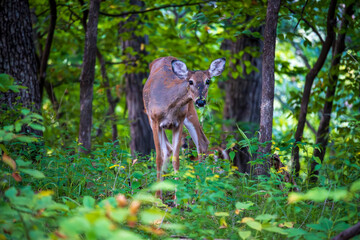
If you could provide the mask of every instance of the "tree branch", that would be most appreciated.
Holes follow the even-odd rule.
[[[303,18],[303,14],[306,6],[308,2],[308,0],[306,0],[306,1],[302,9],[301,15],[299,20],[298,21],[298,22],[294,28],[294,32],[295,31],[297,27]]]
[[[322,44],[323,42],[324,44],[324,41],[320,34],[316,28],[316,27],[312,25],[309,21],[302,17],[301,17],[300,21],[302,19],[313,31],[319,38]],[[293,10],[288,6],[289,5],[284,4],[284,5],[291,13],[296,14],[298,14]]]
[[[128,15],[145,13],[153,11],[155,11],[167,8],[174,8],[188,6],[198,5],[211,2],[215,2],[212,0],[206,0],[208,1],[196,2],[192,3],[176,4],[168,4],[161,6],[149,9],[141,10],[137,11],[133,11],[125,12],[117,14],[112,14],[100,11],[100,14],[105,16],[116,17],[123,17]]]
[[[345,230],[338,235],[333,238],[332,240],[346,240],[351,238],[355,236],[360,234],[360,222],[357,223],[357,224]]]

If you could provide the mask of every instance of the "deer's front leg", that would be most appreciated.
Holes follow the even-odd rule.
[[[173,135],[172,139],[173,149],[173,165],[175,173],[179,170],[179,155],[181,143],[183,127],[183,122],[182,120],[178,126],[179,127],[173,128]]]
[[[197,150],[199,156],[206,153],[208,149],[209,142],[203,131],[201,126],[200,125],[198,117],[196,110],[192,101],[191,101],[188,106],[188,111],[185,118],[184,123],[184,124],[188,130],[191,137],[196,146]]]

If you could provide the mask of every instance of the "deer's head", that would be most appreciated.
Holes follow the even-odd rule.
[[[186,66],[184,62],[177,60],[173,60],[171,64],[172,64],[172,69],[176,76],[183,80],[188,82],[188,91],[192,99],[195,103],[197,107],[204,107],[206,104],[206,98],[208,90],[209,85],[211,82],[211,78],[215,76],[219,76],[223,72],[226,62],[225,58],[220,58],[213,61],[210,66],[208,70],[202,71],[189,71]]]

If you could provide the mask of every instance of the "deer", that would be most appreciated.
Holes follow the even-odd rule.
[[[201,155],[207,152],[209,142],[202,129],[195,107],[204,107],[206,104],[206,99],[209,86],[213,77],[218,76],[224,71],[226,61],[224,57],[212,61],[208,70],[202,71],[192,71],[188,70],[186,64],[174,57],[169,56],[156,59],[149,65],[150,73],[143,89],[143,99],[145,108],[153,134],[156,153],[156,159],[157,181],[163,181],[163,175],[166,170],[171,154],[175,174],[179,169],[179,154],[183,129],[184,124],[188,130],[190,135],[196,146],[198,154]],[[172,129],[172,145],[168,140],[164,129]],[[156,196],[161,199],[162,195],[162,191],[157,191]],[[176,199],[176,193],[174,198]]]

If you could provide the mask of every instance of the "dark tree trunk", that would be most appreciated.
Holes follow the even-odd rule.
[[[128,111],[128,117],[130,124],[131,141],[130,146],[133,157],[137,154],[144,155],[150,154],[152,149],[154,149],[154,143],[151,129],[148,120],[147,115],[145,114],[142,94],[143,86],[142,81],[147,78],[147,74],[141,71],[135,73],[137,66],[136,60],[139,60],[139,56],[146,55],[145,47],[146,41],[145,37],[140,37],[132,33],[130,38],[126,39],[121,39],[121,42],[123,51],[127,48],[131,47],[138,54],[135,56],[128,54],[128,61],[129,59],[128,69],[131,69],[130,73],[125,73],[126,85],[126,99]],[[119,30],[120,34],[124,32],[133,32],[134,28],[126,28],[127,23],[137,22],[137,25],[141,24],[138,19],[138,15],[134,14],[127,20],[126,24],[120,24]],[[141,1],[133,0],[129,2],[134,5],[144,6]]]
[[[263,52],[262,73],[262,92],[260,114],[260,133],[259,142],[264,144],[266,142],[265,146],[259,146],[259,152],[264,156],[265,160],[261,166],[260,164],[256,165],[254,171],[255,175],[268,175],[269,167],[269,157],[265,154],[269,154],[271,150],[272,131],[273,113],[274,91],[275,82],[274,75],[274,70],[275,66],[274,62],[275,56],[276,36],[276,32],[278,19],[278,14],[280,7],[280,0],[268,0],[267,12],[266,21],[264,33],[264,48]]]
[[[345,49],[345,41],[346,31],[348,27],[348,23],[349,16],[353,15],[353,5],[351,4],[345,8],[345,10],[342,21],[341,26],[340,34],[339,34],[335,43],[331,65],[329,83],[326,94],[325,101],[319,127],[316,136],[316,143],[320,149],[316,148],[313,155],[314,157],[318,157],[322,163],[324,158],[328,141],[329,133],[329,128],[333,103],[334,96],[336,91],[336,86],[338,81],[341,56]],[[311,164],[310,179],[312,182],[316,182],[319,171],[314,169],[318,164],[315,160]]]
[[[228,76],[228,79],[225,83],[225,89],[226,93],[225,98],[224,115],[224,119],[229,120],[233,123],[243,122],[247,123],[246,128],[241,128],[252,136],[258,128],[260,121],[260,112],[261,90],[262,83],[261,79],[262,63],[261,56],[257,57],[245,52],[241,59],[237,59],[235,63],[229,61],[231,70]],[[225,40],[222,45],[222,49],[226,50],[230,50],[231,55],[237,54],[241,51],[250,46],[253,52],[262,52],[263,44],[262,39],[253,37],[244,34],[243,36],[239,37],[235,43],[230,40]],[[234,165],[238,167],[239,171],[245,173],[250,173],[250,166],[249,162],[251,159],[246,148],[237,150],[234,160]],[[246,73],[247,67],[243,62],[248,61],[252,64],[251,65],[257,68],[260,72],[253,71],[248,74]],[[231,132],[237,133],[237,127],[234,123],[230,125],[224,125],[224,131]],[[236,66],[241,66],[242,70],[242,75],[235,78],[232,76],[231,72],[238,72]],[[263,26],[255,29],[251,29],[252,32],[256,32],[263,33]],[[235,134],[240,138],[239,134]]]
[[[22,89],[18,94],[11,91],[5,93],[1,93],[0,98],[0,105],[4,104],[8,108],[12,108],[15,104],[19,103],[33,111],[40,113],[41,103],[39,83],[37,73],[37,64],[34,44],[33,39],[32,25],[28,1],[26,0],[14,0],[10,1],[0,0],[0,73],[5,73],[12,76],[17,84],[27,87],[27,89]],[[38,131],[34,131],[29,128],[25,130],[28,131],[43,135]]]
[[[328,12],[327,21],[327,35],[325,41],[322,46],[322,50],[321,51],[319,57],[313,67],[306,76],[304,90],[301,102],[300,113],[299,113],[297,129],[295,135],[295,144],[293,148],[292,155],[292,165],[294,166],[296,175],[298,176],[300,170],[299,153],[299,148],[297,145],[298,142],[301,142],[306,121],[307,110],[309,102],[311,91],[312,85],[316,76],[323,66],[329,51],[332,45],[335,35],[334,29],[336,21],[335,20],[335,13],[337,2],[337,0],[331,0]]]
[[[91,150],[91,140],[92,118],[93,85],[95,72],[96,54],[97,30],[99,9],[101,0],[90,0],[89,19],[87,25],[84,53],[83,62],[83,67],[80,78],[80,120],[79,139],[79,143],[82,145],[79,149],[80,152],[89,153]]]

